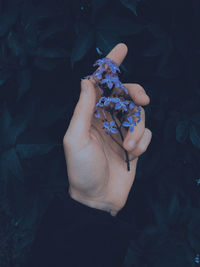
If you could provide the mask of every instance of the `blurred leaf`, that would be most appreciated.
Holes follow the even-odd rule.
[[[142,31],[144,27],[143,25],[135,23],[135,22],[130,19],[126,18],[114,17],[106,17],[98,23],[97,28],[97,30],[110,32],[111,34],[114,33],[121,35],[131,35],[136,34]]]
[[[73,69],[75,63],[76,62],[82,59],[92,46],[94,43],[94,30],[86,26],[84,31],[83,31],[80,33],[75,41],[73,48],[71,52],[71,65]]]
[[[156,40],[153,44],[149,44],[151,45],[146,49],[144,51],[143,55],[148,57],[157,56],[162,53],[165,47],[165,39],[159,39],[161,40]]]
[[[50,71],[55,69],[62,61],[59,59],[52,59],[39,57],[35,57],[34,61],[34,65],[37,67],[42,70],[46,70]]]
[[[136,11],[137,7],[137,6],[140,1],[141,0],[120,0],[122,4],[132,11],[137,17],[137,9]]]
[[[23,113],[23,116],[18,115],[13,119],[6,105],[4,105],[4,107],[0,117],[0,142],[1,146],[7,149],[15,145],[15,143],[20,134],[25,131],[26,128],[31,116],[31,110],[24,115]]]
[[[23,46],[22,42],[19,41],[19,35],[15,34],[14,32],[10,31],[7,38],[7,42],[9,47],[14,55],[17,56],[22,55],[25,51],[25,50]]]
[[[188,135],[189,131],[189,122],[188,120],[184,120],[179,122],[178,123],[176,127],[176,140],[181,143],[184,143]]]
[[[179,210],[179,201],[177,197],[177,195],[173,195],[170,202],[169,209],[169,213],[171,217],[174,216],[175,212]]]
[[[166,32],[161,27],[159,24],[150,23],[149,22],[146,26],[148,30],[152,33],[155,38],[159,38],[160,39],[166,38]]]
[[[17,144],[16,146],[16,150],[19,154],[22,159],[30,159],[36,156],[39,156],[44,155],[50,152],[57,144]]]
[[[91,7],[92,5],[92,21],[94,21],[96,16],[97,19],[97,14],[99,11],[99,10],[103,8],[108,1],[109,0],[100,0],[102,1],[96,0],[92,0]]]
[[[193,114],[191,118],[191,121],[195,123],[196,124],[200,125],[200,113],[195,113],[197,114]]]
[[[0,86],[2,86],[8,79],[11,75],[11,72],[7,71],[0,71]]]
[[[6,12],[4,12],[4,13],[0,15],[0,37],[4,35],[5,33],[9,31],[9,30],[16,21],[18,16],[18,8],[13,8],[15,9],[11,9]]]
[[[45,48],[39,47],[34,53],[35,55],[46,58],[61,58],[68,57],[70,55],[69,51],[65,50],[67,49],[57,48]]]
[[[50,27],[46,29],[39,32],[38,37],[38,42],[41,43],[56,33],[57,33],[64,30],[64,28],[59,25],[51,25]]]
[[[18,79],[19,84],[18,95],[16,101],[19,101],[23,94],[29,90],[30,89],[31,81],[31,73],[29,69],[25,69],[20,71],[19,70]]]
[[[199,127],[194,125],[195,124],[191,124],[190,129],[190,139],[194,146],[196,146],[199,150],[200,148],[200,129]]]
[[[21,164],[14,148],[11,148],[3,153],[0,162],[0,173],[4,175],[4,179],[7,179],[8,172],[12,173],[16,178],[22,181],[23,181],[24,177],[24,173]]]

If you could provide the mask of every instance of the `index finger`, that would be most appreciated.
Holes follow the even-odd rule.
[[[118,44],[110,51],[106,57],[107,58],[108,58],[116,62],[117,66],[119,67],[121,63],[122,63],[126,56],[128,51],[128,47],[124,43],[120,43]]]

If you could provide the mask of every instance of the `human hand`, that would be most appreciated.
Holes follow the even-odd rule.
[[[112,139],[110,135],[106,135],[101,122],[98,118],[94,117],[94,108],[100,97],[94,85],[94,80],[85,79],[81,81],[81,91],[80,96],[69,125],[63,139],[64,151],[66,160],[69,182],[69,193],[72,198],[88,206],[106,211],[115,216],[124,206],[126,202],[135,177],[138,157],[145,152],[152,138],[152,132],[147,128],[145,128],[145,112],[141,106],[141,121],[138,123],[133,132],[127,131],[123,128],[122,131],[124,138],[123,143],[119,136],[113,135],[118,144]],[[127,89],[130,96],[136,105],[147,105],[151,102],[144,89],[140,85],[131,83],[125,83],[124,85]],[[116,62],[118,66],[123,62],[128,50],[127,46],[122,43],[118,43],[110,52],[106,57],[110,58]],[[128,151],[130,163],[130,171],[127,171],[127,167],[125,159],[124,148]],[[106,115],[109,120],[113,120],[111,116],[107,111]],[[127,143],[132,140],[133,147]]]

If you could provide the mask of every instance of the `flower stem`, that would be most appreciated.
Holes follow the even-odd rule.
[[[124,138],[122,134],[121,130],[116,121],[113,115],[113,113],[111,110],[110,113],[112,117],[113,121],[114,120],[118,130],[119,130],[119,131],[122,141],[124,141]],[[128,151],[124,149],[126,158],[127,166],[128,171],[130,171],[130,163],[128,157]]]

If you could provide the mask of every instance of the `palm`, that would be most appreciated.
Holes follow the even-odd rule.
[[[105,135],[105,131],[101,129],[101,122],[99,123],[98,119],[94,118],[93,121],[90,133],[90,141],[80,150],[71,151],[67,158],[68,172],[70,173],[69,178],[70,185],[84,196],[97,199],[103,201],[109,205],[116,206],[117,211],[125,205],[129,192],[134,180],[136,169],[137,158],[130,162],[130,172],[127,171],[127,164],[125,161],[124,149],[114,142],[109,135]],[[120,142],[118,136],[114,137]],[[124,129],[124,135],[126,132]]]

